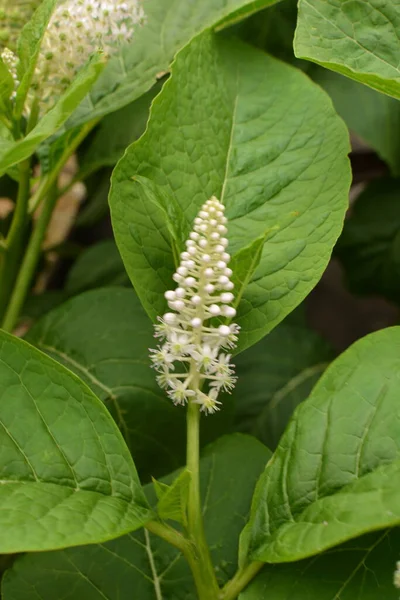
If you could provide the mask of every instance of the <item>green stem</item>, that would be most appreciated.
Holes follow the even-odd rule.
[[[152,533],[160,537],[170,544],[180,550],[185,557],[191,569],[200,600],[218,600],[219,591],[217,586],[215,592],[210,588],[210,584],[207,579],[206,574],[202,569],[198,551],[192,542],[175,529],[157,521],[151,521],[144,526]]]
[[[145,524],[145,528],[152,533],[160,537],[172,545],[180,550],[185,554],[188,550],[188,546],[189,544],[188,540],[184,538],[182,534],[175,529],[164,524],[158,521],[151,521]]]
[[[238,570],[234,577],[224,586],[219,596],[220,600],[235,600],[243,590],[256,575],[264,565],[264,563],[258,562],[253,562]]]
[[[59,173],[78,146],[98,122],[98,118],[84,125],[68,147],[64,151],[51,172],[43,177],[37,191],[29,202],[29,212],[33,212],[47,196],[42,211],[35,226],[20,269],[7,309],[2,326],[6,331],[12,331],[17,321],[26,298],[27,293],[39,259],[42,244],[55,205],[58,198],[56,186]],[[29,175],[27,179],[28,191],[24,204],[24,214],[26,219],[28,212]],[[7,305],[9,295],[7,293],[1,316]],[[11,284],[11,286],[15,278],[15,274]],[[14,254],[10,250],[10,255]]]
[[[188,523],[187,527],[190,540],[196,550],[196,555],[189,561],[195,581],[198,593],[199,600],[217,600],[219,597],[219,588],[212,563],[211,558],[204,531],[200,491],[199,460],[200,409],[199,405],[189,402],[187,412],[187,467],[191,474],[191,478],[189,490],[188,509]]]
[[[28,245],[25,254],[3,322],[2,328],[6,331],[12,331],[16,324],[21,310],[24,304],[33,277],[38,263],[42,245],[52,214],[57,198],[56,189],[46,199],[39,217],[36,223]]]
[[[23,243],[26,232],[28,220],[28,204],[30,185],[30,160],[28,159],[19,164],[19,183],[18,192],[15,209],[10,228],[5,243],[6,247],[6,251],[2,256],[0,279],[1,296],[0,299],[0,316],[3,314],[7,305],[16,276],[23,249]]]

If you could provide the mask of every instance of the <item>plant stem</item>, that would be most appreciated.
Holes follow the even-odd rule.
[[[188,530],[189,538],[196,550],[196,555],[189,561],[195,581],[199,597],[199,600],[217,600],[219,596],[219,588],[212,563],[204,531],[200,492],[199,467],[199,444],[200,422],[200,406],[189,401],[187,412],[187,467],[191,474],[191,479],[189,488],[188,511]]]
[[[144,526],[152,533],[159,536],[170,544],[179,549],[185,557],[191,569],[199,596],[199,600],[218,600],[219,589],[217,585],[215,593],[211,588],[208,580],[204,578],[204,573],[200,566],[200,562],[197,549],[192,542],[175,529],[157,521],[151,521]]]
[[[234,577],[225,585],[220,594],[219,599],[222,600],[234,600],[238,597],[240,593],[255,576],[264,565],[262,562],[253,562],[238,570]]]
[[[3,315],[7,305],[15,279],[22,252],[24,238],[26,231],[28,219],[28,203],[30,187],[30,160],[28,159],[19,164],[19,185],[15,209],[10,228],[5,242],[6,250],[2,257],[0,280],[1,295],[0,300],[0,316]]]
[[[53,190],[48,196],[36,223],[28,245],[25,254],[3,322],[2,328],[6,331],[13,331],[24,303],[39,259],[42,243],[46,233],[57,198],[56,190]]]
[[[46,197],[42,211],[36,223],[17,278],[14,289],[9,300],[10,292],[4,295],[4,304],[1,311],[1,298],[0,302],[0,317],[7,306],[2,328],[11,332],[17,321],[26,298],[27,293],[39,259],[42,244],[55,205],[58,198],[56,185],[59,174],[67,161],[79,145],[97,123],[99,119],[95,119],[83,126],[73,139],[70,145],[66,147],[52,171],[42,178],[39,188],[29,202],[30,213],[39,206]],[[27,219],[28,211],[29,183],[29,169],[28,171],[27,182],[21,193],[25,191],[23,204],[21,201],[21,218]],[[14,251],[10,249],[10,261],[14,267],[19,263],[20,255],[16,260]],[[8,290],[12,286],[15,278],[15,273],[10,281]],[[1,289],[3,295],[4,283],[1,279]],[[9,237],[13,237],[12,224]],[[23,184],[20,180],[20,190]]]
[[[184,538],[182,534],[175,529],[164,524],[158,521],[153,520],[145,524],[145,528],[152,533],[160,537],[172,545],[180,550],[185,554],[187,553],[189,543],[187,539]]]

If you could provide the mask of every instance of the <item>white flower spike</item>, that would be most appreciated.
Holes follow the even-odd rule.
[[[174,404],[184,404],[192,402],[200,405],[200,410],[210,415],[218,410],[221,403],[217,400],[220,390],[230,391],[235,385],[234,367],[230,362],[231,355],[224,352],[224,349],[235,348],[239,327],[235,324],[217,324],[215,317],[233,318],[237,313],[232,304],[234,297],[232,291],[234,286],[230,279],[233,271],[227,267],[230,257],[227,251],[228,241],[224,236],[227,231],[223,204],[213,197],[202,206],[194,222],[194,229],[190,234],[186,244],[186,251],[182,252],[180,264],[172,279],[178,284],[176,288],[165,293],[165,297],[172,312],[165,313],[156,327],[155,337],[164,340],[164,344],[151,352],[151,358],[155,369],[160,373],[157,378],[159,385],[166,390]],[[175,370],[175,363],[179,364]]]
[[[101,50],[108,56],[115,52],[121,44],[131,41],[136,27],[144,22],[145,16],[141,0],[65,0],[59,2],[50,20],[42,41],[34,77],[33,87],[39,102],[40,112],[43,113],[50,109],[57,99],[67,88],[83,65],[96,51]],[[2,54],[2,58],[10,69],[17,86],[17,57],[7,48]],[[29,101],[33,102],[33,94],[29,95]]]

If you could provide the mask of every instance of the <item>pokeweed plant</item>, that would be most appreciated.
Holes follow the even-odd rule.
[[[150,1],[43,0],[15,43],[15,22],[7,12],[2,60],[0,169],[19,185],[14,212],[1,245],[0,428],[0,552],[6,555],[2,589],[4,599],[64,599],[216,600],[397,598],[400,545],[400,413],[398,409],[400,329],[396,326],[362,338],[328,366],[332,354],[307,332],[298,315],[287,318],[319,280],[342,228],[350,181],[348,132],[326,93],[299,70],[233,37],[227,27],[273,2],[228,0],[214,2]],[[118,287],[95,289],[73,297],[39,319],[21,340],[14,334],[40,258],[41,247],[60,189],[58,177],[65,164],[102,117],[140,98],[166,69],[171,75],[153,99],[145,133],[129,147],[114,169],[109,200],[116,243],[135,291]],[[359,3],[301,2],[295,52],[348,75],[395,96],[395,66],[386,59],[360,61],[352,55],[353,43],[368,50],[370,28],[357,30],[359,11],[379,25],[382,15],[396,26],[396,6],[383,13],[379,0]],[[307,382],[294,413],[276,406],[283,390],[269,389],[274,358],[283,369],[289,343],[297,337],[313,346],[302,372],[289,374],[284,396]],[[67,285],[70,295],[93,286],[113,248],[107,243],[80,266],[87,288],[80,286],[78,267]],[[335,37],[326,25],[352,33],[351,42],[325,51]],[[304,20],[321,18],[317,51],[313,47],[315,23],[309,32]],[[107,141],[110,131],[103,123],[92,139]],[[92,160],[103,162],[102,147]],[[76,180],[93,168],[84,165]],[[33,165],[41,167],[33,181]],[[271,432],[270,422],[282,420]]]

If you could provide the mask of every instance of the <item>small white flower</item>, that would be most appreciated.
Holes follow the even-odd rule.
[[[203,345],[192,351],[191,354],[192,357],[196,362],[198,369],[203,369],[207,372],[210,372],[213,368],[215,364],[218,352],[218,347],[212,347],[207,344],[203,344]]]
[[[170,383],[171,389],[167,392],[169,397],[172,399],[174,404],[178,404],[182,405],[186,403],[188,399],[194,396],[195,392],[191,389],[187,389],[186,383],[179,380],[175,380]]]
[[[217,400],[218,395],[218,391],[214,388],[209,391],[208,395],[200,391],[197,392],[196,399],[192,400],[192,402],[201,405],[200,410],[208,414],[212,414],[215,412],[220,410],[219,406],[223,404]]]
[[[221,353],[218,358],[218,361],[213,364],[212,372],[221,375],[231,375],[233,372],[233,367],[230,362],[231,358],[230,354]]]
[[[168,371],[164,370],[163,372],[158,375],[157,374],[156,380],[159,386],[163,389],[165,389],[169,387],[173,384],[173,382]]]
[[[186,356],[190,354],[194,348],[194,344],[190,343],[190,339],[188,335],[184,333],[178,334],[173,331],[169,337],[170,350],[174,360],[179,360],[179,358]]]
[[[156,349],[150,349],[151,354],[152,352],[151,358],[154,367],[157,369],[165,367],[171,368],[173,370],[174,368],[173,363],[175,359],[174,355],[171,353],[169,344],[167,343],[160,347],[160,346]]]
[[[216,379],[212,380],[210,384],[211,387],[216,388],[219,392],[219,390],[230,391],[234,388],[237,378],[231,374],[227,373],[216,375]]]
[[[158,317],[159,324],[154,325],[155,332],[154,336],[157,338],[162,339],[168,339],[171,334],[173,330],[173,329],[172,325],[165,320],[164,317]],[[171,313],[166,313],[169,314],[173,314]]]

